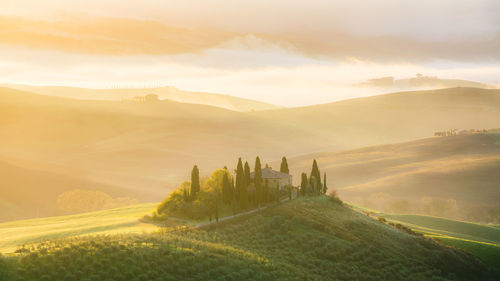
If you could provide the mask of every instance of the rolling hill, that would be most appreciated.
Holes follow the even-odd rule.
[[[202,176],[221,166],[234,167],[238,157],[253,161],[258,154],[265,164],[284,155],[289,157],[316,152],[355,148],[370,145],[406,141],[432,135],[435,131],[453,128],[494,128],[500,118],[500,91],[465,88],[391,94],[308,107],[248,112],[238,112],[211,106],[183,103],[167,100],[152,102],[134,102],[73,99],[41,95],[0,87],[0,163],[24,169],[7,175],[1,183],[0,207],[11,209],[29,206],[27,217],[52,215],[54,210],[36,208],[37,204],[34,200],[7,200],[5,189],[27,194],[44,189],[53,203],[57,191],[79,188],[102,190],[126,197],[132,197],[144,202],[160,201],[175,186],[189,177],[189,172],[194,164],[199,165]],[[37,178],[39,171],[48,172],[38,188],[30,178]],[[0,220],[12,218],[1,213]]]
[[[467,87],[477,88],[494,89],[495,86],[479,82],[466,80],[454,79],[447,79],[429,76],[424,76],[420,74],[415,77],[411,78],[399,79],[395,79],[393,76],[370,79],[366,81],[355,85],[355,86],[384,88],[388,90],[403,89],[410,90],[432,88],[430,89],[444,88]]]
[[[480,224],[454,220],[432,216],[400,214],[385,213],[354,205],[350,205],[355,209],[371,216],[379,220],[382,218],[386,220],[390,223],[403,225],[411,229],[428,237],[431,237],[443,244],[460,249],[464,250],[478,257],[486,263],[500,270],[500,230],[499,225],[485,224]]]
[[[108,89],[96,89],[56,86],[36,86],[16,84],[3,84],[2,86],[10,88],[44,95],[87,100],[115,100],[130,99],[136,96],[143,96],[149,94],[156,94],[161,99],[165,99],[185,103],[200,104],[218,107],[235,111],[253,111],[275,109],[280,108],[278,106],[258,101],[226,95],[211,93],[187,91],[180,90],[174,87],[138,88]]]
[[[144,194],[114,186],[92,181],[74,171],[72,173],[66,172],[62,166],[58,169],[52,168],[58,172],[51,171],[47,166],[32,165],[26,162],[14,161],[16,162],[0,162],[0,175],[2,181],[0,192],[0,220],[12,220],[30,217],[51,216],[58,214],[56,208],[56,201],[59,195],[65,192],[77,189],[85,189],[100,190],[113,197],[121,197],[125,194],[131,197],[144,199]]]
[[[158,227],[152,224],[141,223],[138,218],[150,213],[156,208],[157,203],[149,203],[108,210],[85,213],[74,215],[58,216],[36,219],[22,220],[0,223],[0,235],[2,239],[0,242],[0,252],[5,254],[7,253],[11,254],[21,246],[27,244],[38,243],[43,241],[71,237],[76,237],[88,235],[102,235],[132,233],[144,233],[157,231]]]
[[[310,166],[310,159],[315,158],[322,169],[328,176],[328,185],[338,190],[342,197],[349,201],[379,210],[408,213],[420,213],[485,222],[498,222],[500,205],[500,146],[498,142],[500,132],[491,131],[487,133],[428,138],[409,142],[367,147],[359,149],[312,154],[290,159],[289,160],[291,170],[296,176]]]
[[[466,252],[443,246],[430,239],[387,225],[339,204],[324,196],[309,198],[301,198],[242,217],[197,229],[164,229],[161,233],[143,234],[120,234],[101,236],[89,236],[51,240],[39,244],[35,247],[26,246],[14,257],[0,259],[0,276],[5,280],[108,280],[182,280],[363,280],[498,280],[500,273]]]
[[[51,208],[38,208],[35,201],[52,195],[51,200],[42,205],[49,206],[54,202],[58,192],[77,188],[96,189],[138,199],[143,202],[160,200],[168,194],[169,189],[187,178],[192,165],[198,164],[202,172],[208,174],[214,169],[235,162],[238,156],[252,156],[258,154],[275,158],[280,157],[283,150],[276,150],[278,146],[288,151],[305,151],[306,146],[298,147],[293,143],[283,145],[279,141],[297,135],[297,129],[253,118],[247,114],[209,106],[180,103],[167,100],[149,103],[110,101],[79,100],[38,95],[26,92],[3,88],[0,92],[0,161],[14,171],[5,174],[0,190],[3,206],[29,208],[26,214],[45,216],[54,214]],[[45,195],[33,200],[29,197],[11,199],[10,193],[37,194],[42,190]],[[0,221],[12,217],[1,212]],[[308,135],[301,137],[304,142]],[[247,155],[241,153],[243,147]],[[43,176],[40,171],[47,173]]]
[[[317,138],[309,142],[321,141],[321,137],[328,138],[331,147],[336,150],[413,140],[430,136],[436,131],[441,131],[453,129],[472,129],[495,128],[499,127],[500,113],[500,90],[494,89],[462,88],[452,88],[448,89],[423,91],[403,92],[346,100],[333,103],[312,106],[263,111],[253,113],[258,117],[294,126],[316,134]]]

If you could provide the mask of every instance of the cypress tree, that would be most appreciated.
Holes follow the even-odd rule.
[[[318,193],[318,190],[317,181],[315,176],[311,176],[309,179],[309,185],[311,189],[311,193],[315,195],[319,194]]]
[[[254,181],[256,204],[259,207],[262,202],[262,172],[260,158],[256,157],[255,165],[254,170]]]
[[[321,193],[322,186],[321,181],[321,176],[316,160],[314,159],[310,176],[310,183],[313,188],[314,193],[319,194]]]
[[[243,166],[241,159],[242,158],[239,158],[237,166],[236,175],[235,190],[236,188],[236,197],[238,201],[238,205],[240,209],[245,209],[246,207],[245,200],[246,198],[246,194],[244,193],[245,179],[244,171]]]
[[[323,188],[323,194],[326,194],[327,192],[327,188],[328,190],[326,182],[326,172],[324,173]]]
[[[289,170],[287,161],[286,157],[283,157],[282,160],[280,168],[280,172],[287,174],[289,174]]]
[[[244,172],[245,184],[248,186],[250,183],[250,168],[248,163],[246,160],[244,167]]]
[[[247,207],[249,202],[251,202],[251,195],[249,191],[250,179],[250,169],[249,165],[247,161],[245,161],[244,168],[244,179],[243,192],[244,196],[245,208]]]
[[[307,191],[308,182],[307,175],[306,173],[302,173],[301,178],[301,187],[300,192],[302,196],[306,195]]]
[[[198,192],[200,191],[200,186],[199,171],[197,165],[194,165],[191,175],[191,190],[190,195],[192,200],[195,200]]]

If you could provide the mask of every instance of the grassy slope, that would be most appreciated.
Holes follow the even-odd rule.
[[[370,212],[373,217],[383,217],[394,223],[399,223],[427,236],[432,237],[447,245],[464,250],[478,257],[486,263],[500,270],[500,225],[491,225],[479,224],[429,216],[419,215],[393,214],[385,213],[354,205],[351,205],[357,210]]]
[[[471,240],[500,245],[500,229],[492,225],[488,225],[459,221],[436,217],[419,215],[403,215],[385,214],[384,217],[391,220],[400,222],[411,226],[418,230],[444,236],[451,236],[468,240]]]
[[[386,214],[383,216],[397,223],[401,223],[409,227],[430,237],[437,239],[443,243],[469,252],[477,256],[486,263],[500,269],[500,229],[496,226],[484,225],[458,221],[428,216],[414,215],[400,215]]]
[[[265,110],[276,109],[280,107],[268,103],[226,95],[210,93],[186,91],[179,90],[174,87],[146,88],[142,89],[92,89],[69,87],[47,86],[35,86],[12,84],[7,84],[5,87],[46,95],[70,98],[101,100],[118,100],[131,98],[135,96],[143,96],[147,94],[157,94],[160,99],[167,99],[178,102],[209,105],[231,110],[238,111]]]
[[[448,137],[436,137],[401,143],[368,147],[359,149],[336,152],[318,153],[289,159],[291,171],[296,178],[301,171],[309,171],[312,157],[317,160],[322,172],[327,172],[329,186],[338,190],[342,197],[349,201],[353,201],[376,209],[387,208],[389,203],[383,201],[384,197],[389,197],[403,199],[411,201],[427,196],[456,199],[459,207],[470,204],[481,205],[487,205],[499,207],[500,197],[500,192],[498,188],[500,181],[500,146],[495,143],[500,134],[491,133]],[[375,200],[379,196],[381,201]]]
[[[354,280],[497,280],[500,276],[469,254],[441,246],[428,239],[410,235],[365,216],[346,207],[339,206],[326,197],[297,199],[263,211],[223,223],[216,227],[210,226],[203,229],[158,234],[127,235],[59,240],[41,245],[35,254],[26,255],[17,261],[11,260],[6,263],[10,270],[3,270],[6,280],[15,280],[16,274],[25,280],[57,280],[62,279],[83,280],[155,280]]]
[[[44,240],[93,234],[141,233],[144,232],[150,232],[158,229],[156,226],[139,222],[138,219],[144,215],[150,213],[155,209],[157,204],[142,204],[139,205],[109,210],[74,215],[15,221],[3,223],[0,223],[0,252],[6,253],[10,253],[14,251],[22,245],[37,242]]]

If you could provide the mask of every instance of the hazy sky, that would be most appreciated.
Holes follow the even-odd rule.
[[[371,78],[384,76],[407,77],[420,73],[433,76],[473,80],[500,85],[500,0],[426,0],[422,1],[368,0],[335,1],[259,0],[186,0],[182,1],[150,0],[109,1],[25,0],[0,0],[0,82],[52,85],[65,85],[102,88],[115,86],[138,87],[157,85],[172,85],[181,89],[216,92],[266,101],[282,105],[313,104],[373,94],[378,91],[350,87],[355,83]]]

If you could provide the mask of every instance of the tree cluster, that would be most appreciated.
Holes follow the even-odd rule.
[[[328,189],[326,182],[326,173],[324,173],[323,178],[323,183],[321,179],[321,174],[316,160],[313,161],[311,172],[308,178],[307,173],[302,173],[301,175],[300,196],[313,195],[317,195],[326,194]]]
[[[208,214],[210,218],[214,217],[217,221],[222,211],[230,210],[233,214],[251,209],[257,208],[263,205],[273,202],[279,202],[282,193],[278,185],[272,186],[268,180],[262,178],[262,166],[259,156],[255,160],[253,179],[251,176],[251,169],[249,163],[239,158],[234,176],[229,171],[226,167],[214,171],[204,182],[200,181],[199,169],[196,165],[193,167],[191,175],[191,182],[185,181],[161,203],[157,210],[157,215],[173,214],[195,219],[200,219]],[[283,156],[280,171],[288,175],[289,171],[287,160]],[[286,190],[290,199],[292,198],[292,188],[290,185]]]

